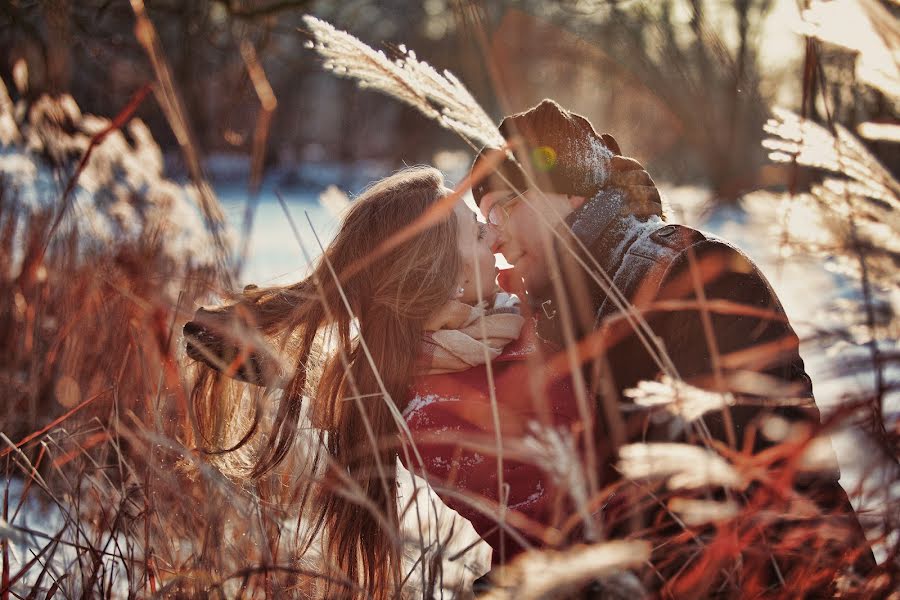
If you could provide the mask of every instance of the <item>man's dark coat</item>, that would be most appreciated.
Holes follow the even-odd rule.
[[[643,380],[655,380],[665,373],[672,373],[701,388],[733,390],[738,401],[727,416],[720,412],[707,413],[703,418],[713,437],[741,449],[751,443],[756,452],[770,444],[757,429],[764,415],[775,414],[795,423],[801,420],[814,428],[820,426],[820,415],[813,398],[812,384],[799,353],[799,342],[771,285],[748,256],[727,242],[692,228],[663,221],[660,207],[630,206],[625,194],[614,188],[600,191],[566,219],[574,237],[566,242],[570,248],[581,248],[576,254],[557,247],[561,275],[554,290],[532,295],[531,303],[539,317],[539,335],[565,345],[563,314],[568,308],[576,339],[597,356],[591,368],[585,369],[586,384],[598,400],[597,444],[599,460],[614,465],[614,444],[641,441],[686,441],[684,432],[673,439],[672,428],[651,426],[651,421],[622,394]],[[835,469],[796,483],[796,488],[811,497],[825,513],[850,524],[847,549],[866,543],[845,491],[838,484],[839,470]],[[597,274],[599,266],[645,319],[653,336],[640,336],[618,303],[585,271],[585,265]],[[618,417],[604,410],[604,398],[613,396],[624,410]],[[648,346],[662,346],[668,358],[661,360],[652,356]],[[873,565],[871,553],[865,553],[857,565],[866,569]],[[775,389],[781,390],[763,409],[763,396]],[[616,432],[624,423],[626,434]],[[611,468],[606,475],[616,478]]]

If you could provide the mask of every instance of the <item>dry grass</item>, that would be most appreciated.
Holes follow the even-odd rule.
[[[26,205],[12,186],[4,186],[0,204],[0,381],[6,391],[0,438],[5,481],[0,532],[2,563],[0,598],[25,597],[316,597],[325,576],[353,587],[320,561],[316,546],[301,548],[296,543],[308,526],[299,507],[319,471],[306,461],[315,436],[302,436],[290,458],[273,474],[255,482],[240,477],[243,455],[205,456],[188,400],[192,375],[182,356],[179,333],[194,304],[217,290],[223,258],[203,262],[186,252],[173,256],[166,233],[150,223],[134,235],[101,243],[76,215],[55,228],[56,212]],[[820,437],[847,421],[860,420],[884,458],[880,486],[900,486],[895,462],[900,444],[900,421],[886,414],[885,399],[898,390],[890,366],[896,366],[896,284],[899,184],[843,129],[828,131],[782,112],[769,128],[776,155],[833,172],[805,198],[811,210],[831,224],[826,242],[793,240],[793,251],[827,252],[845,266],[862,291],[849,309],[846,329],[827,334],[870,350],[856,368],[875,374],[875,387],[849,391],[846,403],[817,430],[793,429],[774,420],[761,428],[774,444],[757,455],[706,438],[704,445],[632,444],[621,447],[619,467],[624,479],[607,489],[593,489],[573,443],[563,433],[535,426],[526,438],[508,445],[510,456],[542,464],[569,492],[576,514],[550,532],[509,514],[507,523],[554,548],[525,554],[497,574],[489,598],[566,598],[594,578],[607,597],[634,597],[650,590],[669,597],[736,596],[794,597],[811,589],[837,588],[845,597],[887,597],[900,586],[900,509],[896,495],[883,503],[874,531],[882,548],[881,565],[866,577],[855,574],[852,565],[865,548],[843,548],[849,525],[839,516],[824,513],[796,486],[807,474],[833,468]],[[461,519],[428,520],[437,500],[420,482],[401,494],[406,529],[393,533],[408,542],[407,587],[397,595],[466,597],[485,555]],[[462,119],[472,98],[410,54],[398,63],[368,53],[406,87],[395,96],[423,103],[434,118],[472,140],[491,140],[479,112],[470,125]],[[631,394],[636,404],[660,410],[687,429],[706,412],[736,404],[734,396],[708,393],[671,378],[643,384]],[[225,245],[211,192],[199,181],[208,224],[218,244]],[[88,135],[68,158],[47,162],[68,177],[77,176]],[[255,71],[263,109],[258,127],[263,138],[275,100],[266,96],[263,72]],[[186,126],[174,89],[156,90],[180,128]],[[570,546],[567,534],[577,530],[597,543]],[[462,440],[487,453],[496,452],[493,440]],[[319,23],[313,23],[336,43],[357,45]],[[4,93],[2,119],[14,119],[14,108]],[[155,52],[149,22],[141,21],[149,52]],[[505,508],[472,501],[487,512],[503,514]],[[250,48],[245,50],[249,69],[259,68]],[[438,91],[416,90],[424,78]],[[459,98],[442,110],[441,95]],[[249,390],[247,406],[262,392]],[[158,61],[158,75],[165,80],[165,64]],[[69,192],[45,200],[49,207]]]

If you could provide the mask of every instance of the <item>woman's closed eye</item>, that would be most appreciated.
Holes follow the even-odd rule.
[[[487,224],[479,222],[477,225],[478,228],[477,233],[477,237],[478,241],[482,241],[485,237],[487,232]]]

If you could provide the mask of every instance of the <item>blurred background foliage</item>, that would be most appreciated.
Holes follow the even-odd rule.
[[[250,155],[258,103],[239,49],[242,39],[253,42],[278,101],[268,145],[266,165],[288,168],[310,162],[377,160],[389,167],[432,161],[439,150],[471,151],[456,138],[394,100],[358,88],[321,70],[299,28],[304,12],[318,16],[376,46],[407,44],[427,63],[455,72],[494,117],[522,110],[549,96],[589,117],[598,129],[615,134],[625,154],[636,156],[658,180],[707,186],[716,200],[733,201],[749,190],[790,184],[790,166],[769,165],[760,143],[769,106],[781,105],[820,121],[830,118],[851,128],[865,121],[897,121],[898,106],[878,91],[856,81],[853,51],[823,44],[817,71],[804,74],[805,43],[790,26],[804,3],[785,0],[595,0],[470,2],[466,0],[353,0],[339,3],[308,0],[146,0],[147,11],[158,30],[202,153]],[[133,32],[135,15],[128,2],[104,0],[46,0],[0,2],[0,76],[10,82],[14,64],[24,57],[29,67],[28,95],[69,92],[85,112],[115,115],[141,85],[153,80],[153,71]],[[138,111],[166,152],[170,167],[179,167],[175,139],[158,105],[150,102]],[[869,147],[895,175],[900,164],[897,144],[872,142]],[[897,15],[900,6],[888,0],[883,7]]]

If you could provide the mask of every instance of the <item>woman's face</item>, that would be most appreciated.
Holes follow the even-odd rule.
[[[493,229],[478,221],[475,213],[465,205],[461,199],[455,206],[455,210],[458,226],[458,245],[462,261],[461,275],[457,286],[462,288],[462,294],[456,297],[460,301],[474,305],[481,299],[491,299],[499,289],[496,282],[498,272],[492,248],[495,242]]]

